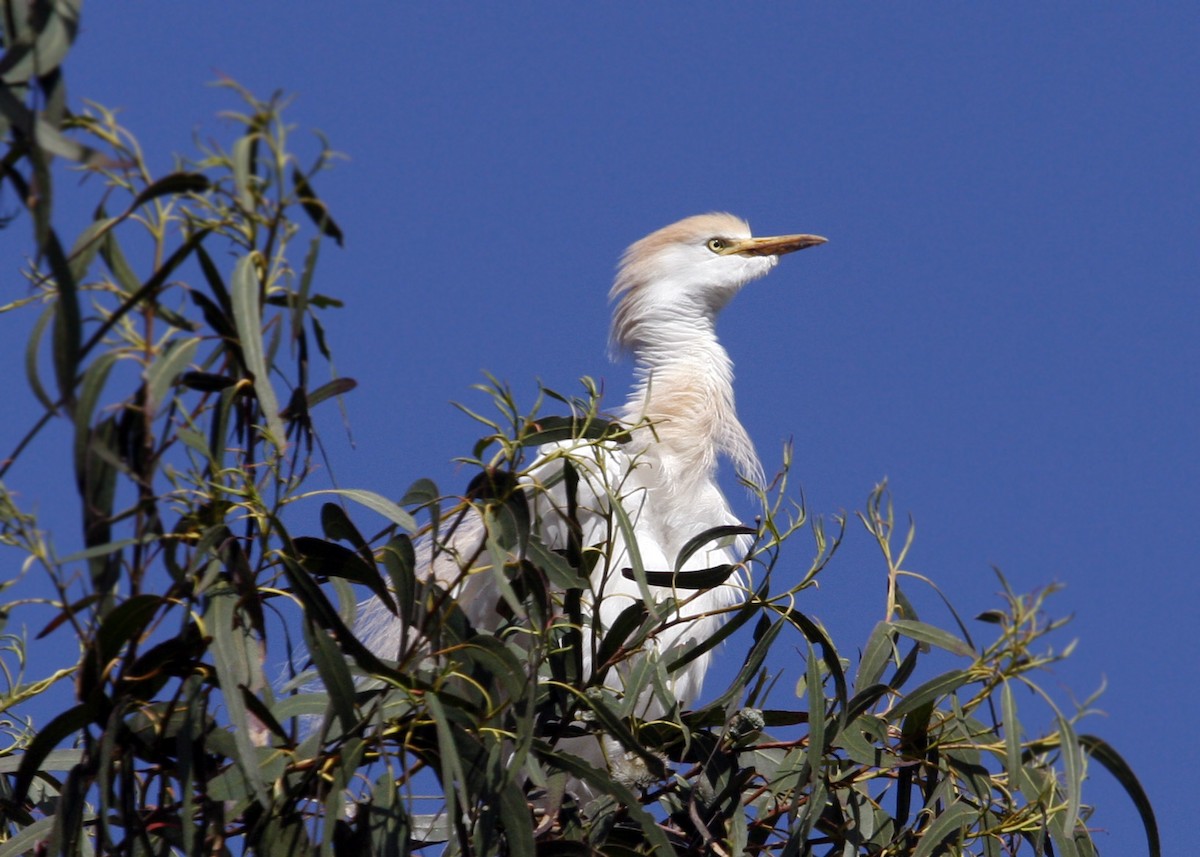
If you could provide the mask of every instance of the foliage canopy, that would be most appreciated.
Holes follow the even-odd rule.
[[[320,251],[343,234],[313,187],[333,155],[326,147],[305,167],[294,156],[279,95],[263,101],[228,81],[238,133],[228,146],[210,144],[163,176],[152,173],[133,135],[102,107],[68,111],[61,67],[78,24],[77,2],[5,3],[0,125],[7,138],[2,178],[31,216],[34,248],[27,293],[2,308],[30,315],[25,380],[44,413],[0,469],[2,479],[52,420],[66,424],[80,517],[75,551],[63,557],[16,490],[0,483],[0,540],[24,563],[13,593],[36,579],[43,597],[14,599],[0,609],[4,621],[51,612],[32,642],[13,630],[3,634],[7,744],[0,752],[0,854],[335,853],[591,854],[1095,854],[1082,787],[1092,760],[1114,773],[1140,808],[1153,854],[1159,849],[1152,811],[1131,770],[1106,741],[1078,730],[1087,705],[1061,712],[1037,682],[1044,669],[1071,652],[1051,647],[1046,591],[1017,595],[979,616],[987,638],[977,641],[956,613],[949,629],[920,620],[904,592],[918,577],[903,569],[912,533],[897,530],[887,489],[877,485],[858,519],[879,544],[888,587],[881,619],[855,658],[836,644],[799,598],[833,560],[848,520],[812,518],[790,498],[786,471],[758,495],[762,509],[748,561],[753,585],[709,647],[746,628],[740,671],[699,710],[679,711],[663,680],[688,659],[649,659],[643,650],[665,621],[652,604],[634,605],[600,642],[593,675],[583,675],[576,652],[581,595],[596,545],[555,552],[541,540],[522,481],[544,443],[574,438],[581,447],[620,444],[624,429],[605,418],[591,384],[576,398],[550,392],[528,413],[500,383],[485,386],[498,416],[477,415],[487,431],[468,459],[479,474],[459,497],[420,479],[398,500],[362,490],[311,487],[318,444],[312,413],[356,387],[348,377],[315,382],[313,364],[332,359],[322,318],[341,301],[317,289]],[[452,594],[420,576],[414,538],[441,543],[470,509],[488,521],[486,551],[509,619],[495,630],[472,629]],[[414,633],[392,660],[367,651],[351,634],[357,593],[368,591],[405,618]],[[92,222],[68,244],[54,224],[54,156],[94,176]],[[600,732],[619,745],[627,763],[598,771],[570,752],[571,737]],[[800,652],[805,678],[784,705],[766,662],[779,646]],[[293,535],[289,505],[319,506],[320,534]],[[1021,718],[1031,691],[1049,704],[1048,725]],[[604,670],[631,663],[625,694],[605,685]],[[643,721],[634,703],[655,694],[664,715]],[[644,568],[648,583],[669,592],[712,581],[657,580]],[[70,701],[44,716],[46,698],[59,699],[71,678]],[[542,416],[545,400],[570,416]],[[280,680],[276,664],[298,665]]]

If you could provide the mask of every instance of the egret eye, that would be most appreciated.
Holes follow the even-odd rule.
[[[723,239],[714,237],[708,240],[706,243],[707,248],[714,253],[719,253],[727,247],[726,243]]]

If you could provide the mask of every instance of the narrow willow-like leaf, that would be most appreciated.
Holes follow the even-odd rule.
[[[330,398],[348,393],[357,387],[357,383],[354,379],[343,377],[330,381],[307,394],[307,402],[310,409]]]
[[[340,228],[329,213],[326,206],[317,196],[304,174],[298,169],[293,169],[292,175],[294,186],[302,208],[324,235],[334,239],[338,246],[344,246],[344,236]]]
[[[57,294],[53,330],[53,361],[61,401],[70,402],[74,400],[74,386],[83,352],[81,347],[82,335],[82,324],[77,285],[56,234],[51,229],[41,249],[54,277]]]
[[[1046,827],[1054,844],[1055,853],[1056,857],[1081,857],[1073,835],[1065,826],[1064,815],[1056,814],[1047,818]]]
[[[598,668],[603,666],[625,643],[633,632],[642,625],[650,613],[642,602],[635,602],[622,610],[615,621],[610,626],[599,646],[595,662]]]
[[[849,700],[848,689],[842,664],[835,647],[827,632],[816,622],[798,610],[790,609],[783,613],[787,620],[796,625],[811,643],[820,646],[822,660],[828,673],[833,681],[836,704],[836,710],[839,714],[835,728],[839,729],[844,725]]]
[[[60,820],[56,813],[39,819],[28,826],[22,827],[9,839],[0,845],[0,857],[21,857],[21,855],[37,854],[45,848],[52,829]],[[84,813],[82,821],[89,824],[95,820],[95,813]]]
[[[184,172],[176,172],[167,175],[155,181],[138,193],[130,207],[137,208],[154,199],[166,195],[178,195],[188,193],[203,193],[209,189],[210,183],[206,176],[200,173]]]
[[[1086,762],[1083,751],[1074,729],[1066,718],[1056,715],[1060,739],[1060,749],[1063,766],[1063,785],[1066,795],[1066,808],[1061,818],[1063,829],[1067,835],[1073,836],[1080,812],[1082,800],[1082,787],[1086,772]]]
[[[481,633],[472,637],[457,650],[465,660],[477,662],[501,686],[510,699],[515,700],[522,696],[527,682],[526,666],[516,658],[513,652],[494,636]]]
[[[580,588],[584,581],[579,574],[562,555],[548,548],[540,539],[535,537],[530,540],[526,547],[526,555],[547,578],[551,584],[565,591]]]
[[[912,853],[912,857],[929,857],[942,851],[942,846],[954,837],[961,839],[963,830],[970,825],[972,819],[979,811],[962,801],[955,801],[945,808],[943,812],[934,819],[922,833],[916,848]]]
[[[1005,755],[1005,768],[1009,778],[1010,788],[1021,792],[1027,800],[1037,800],[1038,790],[1031,780],[1022,763],[1021,742],[1021,729],[1011,684],[1006,680],[1002,687],[1002,709]]]
[[[890,717],[898,719],[913,710],[925,704],[942,696],[953,692],[963,685],[971,681],[970,673],[965,670],[955,670],[936,677],[926,682],[905,695],[904,699],[890,711]]]
[[[806,640],[807,655],[806,662],[806,695],[809,729],[809,757],[812,761],[812,774],[815,780],[821,778],[821,767],[825,749],[826,736],[825,709],[825,698],[822,687],[820,666],[813,645]]]
[[[586,706],[594,713],[597,721],[604,727],[605,731],[619,742],[624,750],[637,754],[658,777],[663,774],[663,760],[646,749],[621,718],[616,715],[602,699],[588,695],[580,698],[580,708]]]
[[[250,686],[251,670],[247,648],[251,642],[244,629],[234,625],[238,596],[231,588],[210,589],[208,623],[217,677],[233,729],[233,735],[237,750],[236,762],[242,774],[253,790],[258,801],[263,808],[270,806],[269,795],[259,767],[258,753],[251,739],[251,726],[242,695],[241,688]]]
[[[164,353],[159,355],[146,369],[147,398],[146,405],[147,411],[152,415],[156,414],[166,400],[168,393],[194,357],[200,341],[200,337],[190,337],[180,340],[174,340]]]
[[[285,573],[295,596],[303,606],[306,615],[316,621],[319,626],[333,633],[343,653],[354,659],[358,666],[368,673],[384,676],[401,686],[409,686],[412,682],[410,677],[388,666],[358,640],[342,620],[337,611],[321,589],[293,557],[285,555],[281,557]]]
[[[39,116],[34,123],[37,144],[48,153],[88,166],[100,167],[112,165],[112,161],[99,150],[82,144],[68,137],[52,124]]]
[[[87,470],[89,451],[92,442],[93,430],[91,423],[92,416],[98,404],[110,373],[118,357],[117,352],[106,352],[93,361],[84,374],[80,386],[79,398],[74,412],[75,426],[74,451],[75,471],[78,479],[83,480]]]
[[[75,282],[82,283],[86,278],[91,264],[104,242],[100,236],[116,222],[116,218],[106,217],[100,217],[92,222],[79,236],[72,247],[69,259],[70,270]]]
[[[257,253],[250,253],[240,258],[236,264],[232,279],[232,301],[234,318],[242,351],[247,368],[253,377],[254,388],[262,414],[268,424],[263,428],[266,439],[278,449],[282,450],[285,442],[285,430],[279,412],[279,405],[271,382],[263,345],[259,279],[256,270]]]
[[[66,771],[83,761],[83,751],[78,749],[62,749],[49,752],[40,763],[39,769],[43,771]],[[24,753],[13,753],[15,754],[0,757],[0,773],[13,773],[17,771],[24,758]]]
[[[520,446],[531,447],[574,440],[622,442],[627,440],[616,423],[594,418],[588,419],[563,416],[544,416],[530,422],[525,425],[519,439]]]
[[[952,653],[966,657],[972,657],[976,654],[969,644],[950,633],[938,627],[919,621],[900,619],[890,623],[895,630],[911,639],[936,646]]]
[[[1077,739],[1091,757],[1100,762],[1117,780],[1133,802],[1138,811],[1146,833],[1150,857],[1161,857],[1161,841],[1153,806],[1139,780],[1123,757],[1107,742],[1096,736],[1088,734],[1079,734]]]
[[[361,489],[324,489],[301,494],[297,499],[331,494],[344,497],[376,512],[410,533],[416,532],[417,527],[416,523],[412,516],[396,503],[374,492]]]
[[[704,711],[722,708],[741,695],[742,691],[747,687],[762,665],[770,648],[784,626],[782,621],[770,622],[766,615],[760,615],[760,621],[755,630],[755,641],[736,677],[727,690],[717,700],[704,707]],[[669,665],[668,669],[673,671],[677,662]]]
[[[735,571],[737,567],[731,564],[724,564],[715,567],[690,571],[644,571],[645,582],[652,586],[675,590],[697,591],[710,589],[724,583]],[[638,580],[633,568],[622,568],[622,575],[628,580]]]
[[[130,597],[113,608],[104,618],[96,637],[101,669],[105,667],[120,651],[126,644],[133,641],[140,636],[163,603],[162,596],[147,594],[138,594]]]
[[[26,345],[25,356],[25,361],[26,378],[34,395],[48,412],[52,412],[57,409],[55,404],[41,382],[38,367],[38,356],[40,351],[42,338],[47,325],[54,319],[56,312],[54,305],[49,305],[38,318],[33,327]]]
[[[447,714],[436,693],[429,693],[425,699],[434,723],[438,746],[438,758],[439,772],[445,803],[445,811],[448,818],[454,819],[458,817],[457,799],[466,786],[467,781]],[[470,799],[468,795],[462,794],[463,803],[469,803]]]
[[[99,253],[115,280],[118,287],[127,295],[134,293],[140,287],[140,281],[129,264],[119,243],[115,230],[109,230],[100,242]]]
[[[321,510],[321,524],[326,537],[330,539],[348,542],[362,558],[364,562],[373,565],[374,561],[370,548],[366,540],[342,507],[335,503],[323,503]]]
[[[730,539],[740,535],[757,535],[758,531],[756,528],[739,525],[725,525],[710,528],[688,540],[681,549],[674,566],[674,571],[679,572],[687,561],[697,552],[706,545]]]
[[[855,690],[860,693],[868,687],[876,684],[880,681],[887,664],[895,652],[892,623],[880,621],[873,628],[863,652],[855,679]]]
[[[759,600],[767,598],[768,584],[765,580],[753,599],[749,599],[737,612],[727,618],[710,637],[689,648],[679,657],[668,663],[667,668],[668,672],[674,673],[687,664],[714,649],[731,636],[751,619],[760,614]]]
[[[313,622],[307,621],[303,626],[305,639],[314,664],[329,695],[329,699],[333,712],[340,722],[340,728],[343,735],[351,733],[357,722],[354,706],[354,684],[344,656],[327,633]]]
[[[17,805],[26,798],[31,782],[55,747],[86,726],[96,715],[96,707],[86,702],[67,709],[55,717],[35,734],[32,741],[22,754],[15,779],[13,783],[11,800]]]
[[[255,196],[252,185],[255,178],[254,173],[254,161],[257,149],[258,137],[254,134],[248,134],[239,138],[232,147],[232,165],[237,202],[245,212],[252,212],[255,208]]]
[[[606,482],[605,490],[608,501],[607,506],[616,522],[623,542],[627,549],[631,575],[625,575],[638,584],[640,597],[647,606],[655,604],[656,600],[651,592],[646,577],[646,571],[638,545],[638,537],[632,522],[621,501],[621,499]]]
[[[339,577],[368,587],[376,597],[382,601],[392,613],[396,613],[396,605],[384,581],[373,565],[368,565],[359,554],[342,546],[313,537],[296,537],[294,543],[305,565],[312,573],[326,577]]]
[[[530,808],[522,791],[514,782],[508,782],[499,791],[499,813],[505,835],[506,854],[516,857],[534,857],[539,852],[535,845],[530,815]]]
[[[107,334],[123,318],[143,301],[152,298],[181,264],[197,249],[213,229],[207,226],[190,233],[181,245],[177,247],[146,282],[125,298],[117,309],[106,316],[103,322],[95,327],[82,347],[80,357],[84,357],[104,341]],[[166,308],[159,306],[157,311],[164,316],[168,313]]]
[[[872,725],[873,718],[860,717],[839,732],[831,745],[842,748],[850,759],[860,764],[879,769],[888,769],[900,764],[900,760],[894,755],[872,741],[883,742],[873,734],[870,742],[864,735],[865,729],[860,725],[865,721]]]

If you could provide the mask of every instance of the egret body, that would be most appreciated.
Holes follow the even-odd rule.
[[[717,484],[718,461],[724,456],[748,479],[761,482],[762,470],[750,438],[736,416],[732,364],[715,331],[716,316],[744,285],[768,273],[784,254],[823,243],[825,238],[804,234],[755,238],[744,221],[727,213],[690,217],[653,233],[630,246],[623,257],[610,296],[615,305],[610,336],[614,354],[633,356],[637,383],[617,416],[633,430],[630,443],[604,446],[580,441],[546,445],[526,478],[539,486],[528,491],[539,537],[552,549],[568,546],[567,501],[561,478],[563,457],[569,457],[579,475],[576,516],[582,528],[582,546],[600,552],[584,602],[583,673],[589,676],[598,640],[626,606],[646,597],[674,600],[667,626],[650,641],[659,654],[709,638],[723,621],[720,611],[740,601],[745,585],[739,573],[711,589],[692,592],[647,587],[622,572],[626,569],[674,570],[682,548],[699,533],[738,522]],[[446,548],[435,551],[427,541],[417,552],[425,573],[452,590],[476,629],[499,626],[499,593],[491,568],[461,568],[467,557],[489,565],[487,553],[479,554],[485,529],[478,516],[459,527]],[[367,646],[383,657],[396,657],[406,629],[378,600],[363,604],[356,631]],[[699,695],[710,652],[690,662],[670,677],[670,687],[682,708]],[[684,572],[743,562],[744,555],[726,541],[702,548],[678,569]],[[630,526],[615,526],[612,503],[620,503]],[[604,681],[619,691],[625,673],[614,669]]]

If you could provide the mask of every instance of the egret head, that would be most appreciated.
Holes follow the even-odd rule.
[[[610,342],[615,353],[630,351],[657,338],[654,333],[666,331],[680,323],[709,321],[745,284],[768,273],[777,263],[780,255],[824,243],[824,237],[802,234],[754,238],[746,221],[724,212],[693,216],[659,230],[631,245],[623,255],[610,297],[615,303]]]

